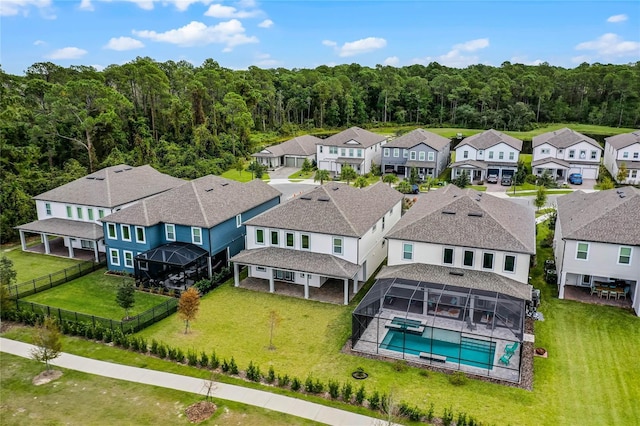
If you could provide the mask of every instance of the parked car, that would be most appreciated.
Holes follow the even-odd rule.
[[[501,185],[504,186],[511,186],[512,184],[512,177],[510,176],[504,176],[501,181]]]
[[[498,183],[498,175],[496,174],[489,174],[487,177],[487,183]]]
[[[571,174],[570,174],[568,179],[569,183],[577,185],[581,185],[583,183],[582,176],[580,173],[573,173]]]

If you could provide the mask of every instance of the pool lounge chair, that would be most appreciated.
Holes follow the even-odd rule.
[[[518,342],[514,342],[514,343],[505,347],[505,353],[510,354],[514,354],[517,349],[519,344]]]

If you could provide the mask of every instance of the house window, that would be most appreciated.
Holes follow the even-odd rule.
[[[548,154],[550,153],[550,149],[548,148],[543,148],[540,150],[541,154]]]
[[[133,253],[130,251],[123,251],[124,265],[124,266],[129,268],[133,268]]]
[[[51,216],[52,214],[51,204],[49,203],[45,203],[45,205],[46,215],[47,215]]]
[[[425,157],[426,153],[422,151],[420,152],[419,153],[419,161],[424,161],[425,159]]]
[[[514,152],[510,152],[509,155],[509,160],[514,160],[515,158],[515,154]]]
[[[403,149],[403,158],[408,158],[409,156],[409,151],[405,149]]]
[[[578,243],[577,246],[576,259],[578,259],[587,260],[588,256],[589,243]]]
[[[83,212],[82,207],[77,207],[76,210],[77,214],[77,218],[79,219],[83,219]]]
[[[413,244],[407,243],[403,243],[403,260],[412,260],[413,256]]]
[[[470,250],[465,250],[464,253],[463,261],[463,265],[469,267],[473,267],[473,264],[474,252]]]
[[[192,243],[200,245],[202,245],[202,232],[201,228],[197,227],[192,227],[191,229]]]
[[[586,150],[580,150],[579,158],[582,159],[586,159]]]
[[[501,159],[504,159],[504,152],[499,152],[499,157],[497,158]]]
[[[354,157],[354,150],[355,149],[351,148],[349,150],[349,157]]]
[[[489,157],[489,159],[493,159],[494,157],[494,153],[493,151],[489,151],[488,159]]]
[[[128,225],[121,224],[121,232],[122,240],[125,241],[131,241],[130,228],[130,226]]]
[[[99,209],[98,211],[98,215],[99,219],[102,219],[104,216],[104,211],[103,209]]]
[[[345,148],[341,148],[341,156],[344,157],[346,156],[346,150]]]
[[[429,152],[428,155],[428,161],[434,161],[435,157],[435,156],[434,152]]]
[[[280,245],[279,244],[279,235],[278,231],[271,231],[271,245],[276,246]]]
[[[383,153],[383,154],[385,157],[389,157],[390,155],[390,149],[388,148],[384,148]]]
[[[138,265],[139,269],[144,271],[148,271],[148,262],[146,261],[138,261]]]
[[[142,243],[142,244],[146,243],[145,228],[140,226],[136,226],[135,228],[136,236],[136,242],[138,243]]]
[[[120,264],[119,255],[119,251],[116,249],[109,249],[110,261],[111,264],[115,266],[119,266]]]
[[[92,221],[94,220],[94,212],[92,208],[88,208],[87,211],[88,215],[88,219]]]
[[[107,226],[107,235],[109,239],[117,239],[116,225],[112,223],[108,223]]]
[[[332,147],[329,147],[329,152],[330,154],[334,154],[337,155],[338,153],[338,148],[334,146],[330,146]]]
[[[632,248],[630,247],[620,247],[619,254],[619,258],[618,263],[621,264],[629,265],[631,260]]]
[[[394,148],[393,151],[393,157],[399,157],[399,150],[398,148]]]
[[[453,248],[444,248],[443,253],[443,264],[453,265],[454,261],[454,252]]]
[[[323,153],[323,146],[320,145],[319,148],[319,153]]]
[[[633,179],[635,179],[637,176],[637,170],[631,170],[629,174],[629,177]]]
[[[569,150],[569,159],[571,159],[575,158],[575,150]]]
[[[464,151],[463,152],[463,158],[467,159],[468,157],[468,151],[466,150]]]
[[[593,150],[592,152],[591,150],[591,157],[589,157],[593,160],[596,160],[597,158],[597,151]]]
[[[295,234],[287,232],[289,233],[286,233],[286,247],[294,247],[294,235]]]
[[[363,156],[363,153],[362,149],[357,149],[357,157],[361,157],[360,158]]]
[[[494,255],[493,253],[483,253],[483,263],[482,265],[483,269],[493,269]]]
[[[237,214],[239,215],[236,215],[236,226],[237,228],[241,227],[242,223],[242,221],[241,214]]]
[[[629,158],[629,152],[624,152],[623,155],[623,159],[625,159]]]
[[[504,271],[507,272],[515,272],[515,268],[516,256],[512,255],[505,255],[504,262]]]
[[[416,160],[417,156],[416,155],[416,151],[411,151],[410,154],[410,160]]]
[[[304,249],[310,249],[310,236],[306,234],[302,234],[301,237],[301,248]]]
[[[640,155],[638,152],[634,152],[636,153],[633,153],[633,157],[634,159],[638,159]]]
[[[174,224],[165,224],[165,232],[166,240],[169,241],[175,241],[176,239],[175,226]]]
[[[88,240],[82,240],[81,238],[80,243],[81,241],[81,248],[84,249],[92,250],[93,248],[93,242]]]
[[[381,228],[383,231],[385,228],[385,218],[383,215],[382,219],[382,223]]]
[[[333,240],[333,254],[342,255],[343,253],[343,239],[338,237],[334,237]]]
[[[256,244],[264,244],[264,230],[262,229],[256,229]]]

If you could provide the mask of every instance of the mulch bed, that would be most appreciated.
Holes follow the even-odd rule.
[[[217,407],[214,403],[207,401],[200,401],[200,402],[193,404],[186,408],[185,412],[188,418],[191,423],[198,423],[208,419],[215,413]]]

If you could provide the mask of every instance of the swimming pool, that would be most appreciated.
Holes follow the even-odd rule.
[[[492,370],[496,343],[462,336],[460,332],[426,327],[422,335],[418,334],[406,333],[400,330],[389,330],[380,344],[380,348],[398,352],[402,352],[418,356],[423,352],[445,357],[447,362],[459,363],[467,365]],[[423,336],[441,337],[443,339],[428,338]]]

